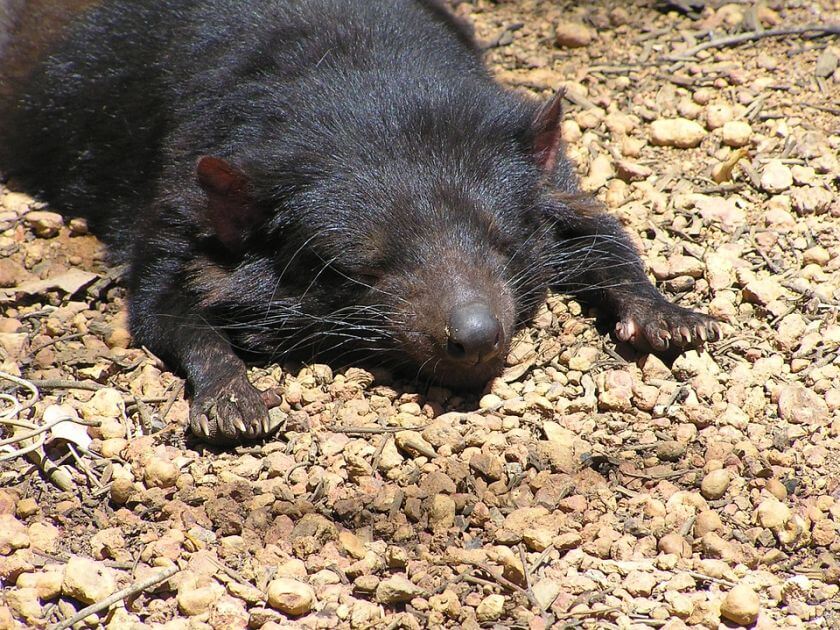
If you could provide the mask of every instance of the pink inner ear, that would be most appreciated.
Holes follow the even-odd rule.
[[[533,122],[533,128],[535,133],[533,150],[536,160],[544,172],[549,173],[553,171],[557,163],[557,159],[562,145],[561,128],[561,123],[563,112],[562,100],[566,89],[562,88],[540,108]]]
[[[225,195],[243,192],[247,181],[245,175],[235,169],[222,159],[212,156],[204,156],[199,159],[196,168],[197,177],[201,186],[209,193]]]
[[[196,168],[197,180],[207,195],[206,215],[215,233],[224,246],[233,251],[239,248],[247,232],[260,218],[258,210],[247,192],[248,180],[247,176],[220,158],[212,156],[204,156],[199,159]]]

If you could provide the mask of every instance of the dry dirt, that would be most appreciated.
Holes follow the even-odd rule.
[[[387,374],[287,365],[252,370],[258,387],[280,387],[286,430],[268,444],[223,452],[185,441],[187,410],[182,381],[131,341],[125,327],[125,291],[82,222],[59,218],[26,196],[0,188],[0,366],[3,376],[0,482],[0,628],[41,627],[68,621],[82,608],[144,581],[79,624],[107,628],[450,627],[715,628],[739,623],[764,628],[840,628],[840,329],[839,40],[816,31],[697,50],[706,41],[761,30],[840,23],[840,6],[830,1],[713,3],[692,15],[647,3],[477,2],[457,8],[475,22],[493,69],[506,84],[544,96],[565,84],[569,103],[564,132],[585,182],[634,233],[658,285],[676,301],[712,312],[727,321],[724,340],[668,362],[634,354],[600,335],[579,305],[555,296],[514,346],[507,372],[479,399],[393,381]],[[17,417],[19,433],[69,415],[75,418],[27,440],[9,441]]]

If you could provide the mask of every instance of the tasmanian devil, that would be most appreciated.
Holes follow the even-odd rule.
[[[530,319],[550,288],[572,294],[614,318],[616,337],[643,348],[685,347],[720,335],[713,319],[667,302],[648,280],[638,254],[615,219],[602,213],[594,199],[580,190],[560,136],[561,95],[541,104],[503,89],[489,76],[468,26],[449,13],[440,0],[106,0],[75,0],[76,13],[56,16],[55,3],[16,1],[6,11],[0,45],[6,58],[0,133],[0,170],[65,213],[86,217],[115,259],[129,262],[130,322],[134,338],[185,374],[193,394],[190,427],[197,436],[214,442],[237,442],[269,434],[274,428],[259,392],[247,381],[244,358],[318,354],[340,362],[374,360],[455,387],[476,388],[500,372],[513,333]],[[32,19],[45,10],[49,19]]]

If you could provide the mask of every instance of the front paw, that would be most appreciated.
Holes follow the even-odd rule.
[[[200,439],[215,444],[236,444],[269,436],[277,427],[277,423],[271,420],[268,410],[260,392],[242,375],[219,383],[198,392],[192,402],[190,414],[190,427],[193,434]]]
[[[615,328],[616,336],[620,339],[643,351],[663,351],[673,347],[679,349],[699,346],[708,341],[715,341],[721,338],[721,329],[718,321],[714,318],[676,305],[662,299],[652,302],[645,301],[633,302],[625,307]]]

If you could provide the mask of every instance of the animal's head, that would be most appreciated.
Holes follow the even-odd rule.
[[[208,217],[217,238],[234,257],[227,286],[236,293],[215,301],[236,307],[225,311],[235,343],[272,355],[298,351],[326,354],[341,364],[365,358],[402,367],[408,373],[456,387],[479,387],[502,370],[513,333],[541,304],[551,277],[550,253],[556,236],[550,208],[559,188],[576,189],[560,138],[560,94],[539,108],[511,97],[501,113],[468,103],[393,113],[399,125],[380,120],[366,124],[317,126],[270,151],[256,151],[240,170],[217,158],[203,157],[198,164],[198,179],[207,196]]]

